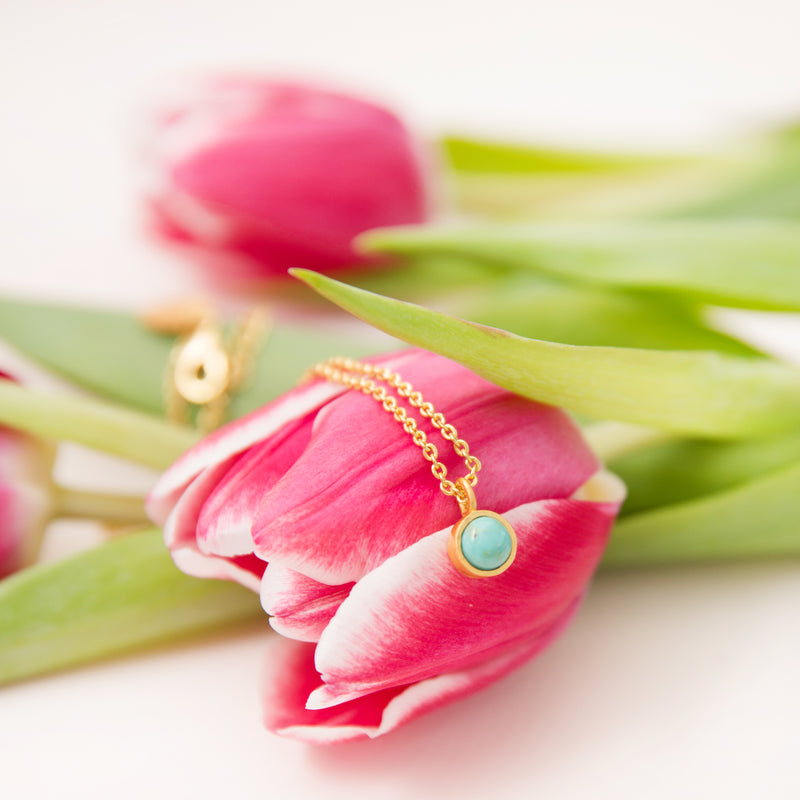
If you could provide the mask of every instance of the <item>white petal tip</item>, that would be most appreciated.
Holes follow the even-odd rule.
[[[272,616],[270,611],[264,609],[267,614],[270,615],[269,624],[276,633],[286,638],[309,643],[316,643],[319,639],[321,632],[317,627],[310,625],[305,626],[290,622],[286,622],[280,617]]]
[[[273,730],[275,734],[304,743],[318,745],[333,745],[366,738],[374,738],[377,734],[374,729],[358,726],[341,726],[331,727],[304,725],[297,725]]]
[[[171,551],[172,558],[176,566],[183,572],[194,577],[234,581],[257,594],[260,590],[260,578],[254,574],[225,559],[205,555],[191,548],[179,548]]]
[[[365,695],[370,693],[370,689],[346,693],[334,692],[327,686],[323,685],[310,693],[305,706],[307,710],[320,710],[336,706],[349,701],[357,699]]]
[[[621,504],[627,496],[627,489],[624,483],[619,477],[604,469],[597,472],[572,494],[571,499],[592,502]]]

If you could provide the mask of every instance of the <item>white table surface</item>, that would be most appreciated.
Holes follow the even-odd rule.
[[[136,214],[134,154],[138,111],[163,78],[202,67],[251,67],[286,75],[317,76],[385,98],[431,131],[458,128],[580,143],[684,146],[800,111],[800,71],[797,53],[800,6],[790,0],[636,2],[632,0],[569,0],[558,3],[412,0],[391,5],[370,0],[223,1],[3,0],[0,5],[2,127],[0,131],[0,293],[136,308],[191,292],[192,272],[182,261],[143,239]],[[261,730],[256,688],[259,665],[273,639],[257,626],[0,690],[0,792],[4,798],[176,797],[365,798],[795,798],[800,796],[799,571],[796,562],[664,570],[598,577],[576,623],[548,652],[501,683],[377,741],[320,749],[285,741]],[[89,484],[146,486],[151,478],[72,451],[59,466]],[[50,557],[93,535],[91,526],[61,525],[47,542]],[[774,335],[785,350],[800,345],[796,320],[790,320]]]

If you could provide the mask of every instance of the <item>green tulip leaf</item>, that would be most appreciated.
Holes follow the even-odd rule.
[[[338,275],[339,280],[373,292],[415,302],[435,302],[450,312],[466,318],[526,336],[571,344],[644,347],[659,349],[711,349],[738,355],[754,355],[757,351],[732,337],[709,328],[702,319],[702,309],[682,299],[578,285],[530,273],[521,273],[485,261],[479,262],[463,256],[407,259],[391,268]]]
[[[160,531],[152,529],[122,537],[62,561],[31,567],[0,582],[0,683],[7,683],[150,645],[260,617],[266,620],[256,595],[235,583],[187,577],[174,566]]]
[[[163,373],[174,339],[146,330],[133,314],[70,307],[53,304],[0,299],[0,335],[18,350],[49,369],[97,393],[150,413],[163,413],[162,391]]]
[[[776,131],[764,138],[762,145],[757,151],[757,161],[752,167],[736,174],[736,179],[728,182],[724,189],[703,200],[691,204],[673,214],[674,217],[697,219],[701,218],[718,219],[798,219],[800,215],[800,125],[796,122]]]
[[[368,252],[419,256],[440,253],[466,253],[512,268],[588,284],[684,295],[706,302],[737,307],[776,310],[800,310],[800,223],[757,221],[722,222],[662,221],[629,223],[543,223],[508,225],[489,225],[454,228],[426,226],[376,230],[362,236],[359,244]]]
[[[605,173],[623,173],[632,171],[668,168],[698,162],[698,157],[649,154],[636,154],[560,149],[538,146],[481,140],[452,135],[443,138],[440,143],[450,167],[458,172],[507,173],[513,174],[584,173],[595,175]]]
[[[800,460],[800,435],[784,435],[774,437],[724,442],[704,440],[670,440],[636,449],[628,454],[607,460],[608,467],[623,480],[628,488],[628,496],[621,513],[626,516],[654,508],[695,499],[744,484],[757,476],[775,471]]]
[[[800,371],[764,359],[740,358],[711,352],[663,351],[607,347],[582,347],[529,339],[351,287],[313,272],[294,269],[293,274],[333,302],[358,317],[392,335],[462,363],[481,376],[516,393],[598,419],[610,419],[704,437],[753,437],[800,427]]]
[[[102,396],[140,410],[160,415],[164,413],[164,375],[176,337],[154,333],[145,327],[135,314],[12,300],[0,298],[0,336],[21,352],[49,369]],[[281,323],[273,325],[253,364],[253,373],[247,388],[232,399],[230,416],[238,417],[266,403],[291,388],[308,366],[340,352],[351,351],[363,355],[379,350],[386,343],[358,340],[340,333]]]
[[[513,278],[488,284],[472,295],[450,304],[460,316],[527,337],[577,345],[616,346],[671,350],[713,350],[734,355],[747,356],[759,355],[753,348],[725,334],[713,330],[704,324],[697,308],[690,304],[668,301],[663,298],[536,279],[531,276]]]
[[[273,327],[263,348],[254,363],[254,370],[250,380],[243,391],[232,398],[229,417],[235,418],[252,411],[293,388],[307,368],[318,362],[345,352],[353,352],[359,358],[397,345],[393,342],[388,342],[382,337],[361,337],[337,331],[324,330],[313,326],[290,325],[282,323]]]
[[[620,520],[615,527],[603,561],[603,567],[633,567],[750,558],[799,557],[800,551],[800,463],[795,463],[735,488],[690,501],[632,515]]]

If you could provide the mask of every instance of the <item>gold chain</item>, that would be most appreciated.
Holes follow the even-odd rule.
[[[304,378],[318,377],[359,391],[373,398],[402,425],[403,429],[411,436],[414,443],[421,448],[424,458],[431,463],[431,472],[439,482],[441,491],[448,496],[455,496],[460,502],[467,501],[465,485],[475,486],[481,463],[475,456],[470,454],[467,442],[460,438],[454,426],[446,422],[442,413],[436,411],[431,403],[425,401],[421,393],[399,375],[387,368],[344,358],[332,358],[311,367]],[[438,458],[438,449],[418,426],[417,422],[381,384],[385,384],[396,391],[397,395],[403,398],[436,428],[446,440],[452,443],[456,454],[463,458],[468,474],[454,483],[447,478],[447,468]]]
[[[473,489],[482,463],[469,452],[469,446],[439,411],[397,373],[385,367],[338,357],[321,362],[307,371],[303,380],[320,378],[361,392],[375,400],[400,423],[431,464],[431,470],[445,496],[455,496],[463,517],[452,526],[446,549],[453,565],[461,574],[472,578],[497,576],[508,569],[516,559],[517,539],[513,527],[500,515],[492,511],[478,509]],[[453,481],[447,479],[447,468],[438,459],[438,450],[394,395],[387,391],[387,387],[403,398],[436,428],[464,461],[468,474]]]

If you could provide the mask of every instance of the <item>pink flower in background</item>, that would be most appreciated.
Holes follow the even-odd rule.
[[[374,104],[309,86],[251,77],[222,77],[202,82],[193,93],[160,111],[147,151],[152,173],[151,205],[161,232],[170,238],[194,244],[202,254],[216,256],[212,266],[240,277],[255,278],[284,274],[289,267],[305,267],[323,271],[364,262],[352,247],[353,237],[369,228],[423,222],[426,217],[426,179],[417,143],[396,115]]]
[[[34,562],[49,516],[51,500],[51,472],[53,460],[53,449],[42,441],[23,433],[0,425],[0,579]],[[6,373],[0,371],[0,380],[11,379]]]
[[[412,384],[452,423],[483,463],[476,489],[479,507],[504,514],[519,538],[516,560],[503,574],[488,578],[468,578],[456,570],[446,553],[450,528],[460,517],[455,499],[443,496],[428,464],[400,426],[374,399],[322,380],[303,385],[264,408],[217,431],[187,453],[162,476],[147,501],[151,516],[161,524],[177,565],[193,575],[234,579],[259,592],[274,629],[287,637],[268,666],[264,684],[265,721],[271,730],[306,741],[327,742],[378,736],[432,708],[483,687],[529,659],[554,639],[575,613],[601,555],[624,492],[619,480],[603,472],[572,421],[559,410],[514,396],[442,357],[412,349],[379,360]],[[440,439],[440,455],[454,475],[463,474],[463,466]]]

